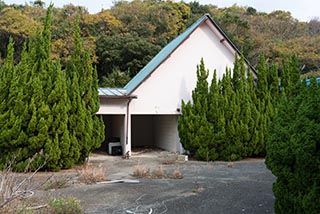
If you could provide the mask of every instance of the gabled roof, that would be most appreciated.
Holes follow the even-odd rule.
[[[173,40],[160,51],[142,70],[124,87],[124,88],[129,96],[150,74],[168,58],[171,54],[176,49],[191,35],[194,30],[207,20],[209,20],[221,34],[224,38],[235,51],[236,52],[240,55],[241,55],[240,51],[239,50],[235,45],[227,36],[222,30],[214,21],[210,16],[209,14],[206,14],[189,27],[189,28]],[[252,71],[256,74],[255,70],[245,58],[245,61]]]

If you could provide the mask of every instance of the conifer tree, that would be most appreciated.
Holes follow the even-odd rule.
[[[257,118],[258,128],[257,130],[259,142],[254,149],[255,149],[255,153],[256,155],[260,153],[262,154],[264,153],[265,143],[265,138],[267,134],[267,128],[269,124],[270,118],[272,116],[273,112],[273,105],[271,95],[271,87],[275,87],[273,86],[275,85],[270,85],[268,81],[268,76],[270,76],[270,70],[263,55],[260,55],[260,57],[258,67],[257,85],[256,90],[258,101],[256,104],[256,106],[259,112],[259,117]],[[275,90],[274,88],[272,89]]]
[[[252,116],[252,94],[250,94],[249,86],[247,78],[247,73],[245,65],[243,55],[239,60],[236,56],[233,71],[233,75],[231,79],[232,87],[232,92],[229,103],[230,113],[228,113],[228,120],[226,120],[226,131],[228,138],[226,138],[226,144],[225,149],[221,153],[223,159],[231,160],[235,160],[249,155],[251,135],[252,125],[253,127]],[[229,80],[226,82],[230,82]]]
[[[277,178],[273,186],[273,190],[275,197],[275,213],[319,213],[320,209],[320,167],[319,169],[320,155],[318,135],[320,131],[320,119],[319,115],[320,97],[319,99],[320,87],[313,79],[309,87],[305,83],[297,84],[294,88],[299,89],[297,96],[286,96],[281,99],[277,114],[270,126],[269,136],[267,140],[267,150],[266,165]]]
[[[182,115],[179,119],[179,133],[181,141],[187,150],[191,150],[198,158],[205,160],[210,159],[235,160],[246,157],[263,153],[264,149],[264,143],[258,138],[264,135],[264,130],[260,130],[260,125],[259,120],[262,120],[258,110],[257,104],[260,100],[257,98],[253,75],[245,65],[243,56],[238,59],[236,56],[234,67],[232,73],[228,68],[219,83],[217,80],[215,71],[211,83],[209,93],[207,91],[208,83],[204,82],[207,77],[207,72],[203,72],[202,75],[198,75],[203,71],[204,65],[203,60],[197,70],[198,77],[197,86],[193,92],[192,99],[193,103],[189,102],[186,105],[183,101],[182,108]],[[207,113],[202,113],[204,108]],[[210,138],[206,140],[205,136]],[[206,135],[202,134],[206,131]]]
[[[270,94],[271,96],[272,103],[275,109],[279,98],[280,94],[279,77],[278,72],[278,67],[274,64],[272,64],[269,68],[268,82]]]
[[[208,97],[209,91],[207,77],[208,79],[208,70],[206,70],[203,59],[201,59],[200,63],[197,67],[197,81],[196,88],[192,92],[192,104],[190,101],[186,104],[182,101],[182,115],[179,119],[179,135],[180,135],[182,144],[194,155],[196,155],[199,159],[210,160],[214,160],[217,158],[216,149],[212,142],[212,136],[213,130],[212,125],[208,122],[207,118],[208,106]]]
[[[23,149],[27,151],[27,153],[21,156],[21,162],[16,166],[22,170],[27,163],[28,165],[28,158],[32,157],[35,153],[43,152],[46,159],[46,169],[58,170],[62,167],[59,161],[61,160],[60,139],[56,126],[64,127],[63,122],[60,121],[59,116],[63,112],[58,112],[54,107],[58,104],[54,102],[62,97],[54,99],[52,94],[56,92],[56,88],[60,81],[56,81],[57,70],[60,70],[59,65],[55,65],[50,56],[51,38],[51,33],[50,33],[52,14],[53,5],[50,5],[47,11],[44,28],[41,34],[39,30],[38,31],[36,37],[29,47],[29,64],[31,64],[30,69],[25,71],[27,74],[27,80],[26,85],[29,90],[27,99],[26,100],[29,104],[29,108],[30,120],[27,122],[26,133],[28,137],[28,145]],[[61,90],[59,95],[63,96],[63,92]],[[39,161],[44,161],[42,156]],[[65,105],[65,103],[60,103],[60,105]],[[63,102],[62,98],[59,102]]]
[[[76,148],[80,148],[80,152],[74,151],[74,154],[80,154],[79,160],[84,161],[92,150],[99,147],[104,138],[104,124],[101,118],[97,117],[95,114],[99,108],[98,85],[96,70],[92,65],[89,53],[83,49],[80,34],[80,29],[77,22],[75,29],[74,38],[74,51],[71,57],[71,60],[67,70],[67,74],[70,82],[70,89],[69,94],[71,102],[71,109],[69,113],[71,118],[69,125],[73,141],[75,140]],[[75,94],[72,90],[76,92]]]
[[[70,107],[69,100],[67,95],[67,91],[66,78],[64,74],[61,70],[61,67],[58,61],[57,64],[53,68],[52,72],[50,76],[54,83],[53,87],[48,97],[48,104],[51,109],[52,119],[52,123],[50,129],[50,133],[52,141],[54,146],[58,146],[58,150],[60,151],[59,159],[57,159],[57,162],[53,163],[53,166],[57,166],[56,169],[63,168],[69,168],[76,162],[70,154],[70,136],[68,128],[68,112]]]
[[[231,71],[230,69],[226,68],[226,71],[221,80],[219,85],[220,89],[221,103],[219,107],[221,109],[221,113],[224,117],[219,120],[222,122],[224,118],[224,137],[220,145],[219,152],[219,158],[225,160],[231,159],[228,151],[227,150],[232,143],[233,142],[229,135],[231,131],[233,134],[234,127],[230,124],[232,117],[233,119],[232,99],[234,92],[232,88],[232,84]]]
[[[194,145],[193,139],[195,138],[194,121],[196,116],[193,114],[191,102],[189,100],[186,104],[182,99],[181,111],[182,109],[182,114],[178,119],[178,126],[180,141],[185,149],[189,151],[191,155],[195,154],[197,149],[197,145]]]
[[[7,46],[7,55],[5,59],[4,58],[4,62],[3,66],[0,66],[0,92],[1,103],[7,99],[4,98],[7,98],[9,93],[9,88],[11,79],[12,79],[11,76],[13,74],[14,68],[14,45],[13,40],[11,37]],[[5,104],[4,104],[0,106],[0,111],[1,111],[5,110],[6,106]]]
[[[217,159],[219,154],[219,153],[223,148],[225,140],[225,123],[224,110],[223,108],[224,104],[224,100],[220,92],[221,85],[219,81],[218,83],[217,77],[216,70],[214,70],[213,78],[211,82],[209,93],[208,102],[208,109],[207,118],[208,122],[212,125],[213,130],[212,131],[212,143],[213,143],[217,153]]]
[[[29,159],[36,154],[43,153],[43,156],[37,156],[31,165],[31,169],[45,162],[45,169],[54,170],[70,167],[74,164],[84,160],[93,149],[98,147],[103,140],[104,128],[102,120],[95,115],[99,108],[98,85],[96,72],[92,65],[89,53],[82,50],[79,28],[75,35],[75,50],[67,74],[62,71],[59,61],[54,62],[51,58],[51,23],[53,6],[49,5],[45,19],[43,31],[38,30],[35,38],[24,46],[19,64],[15,66],[13,60],[14,53],[12,40],[10,41],[4,66],[0,67],[0,116],[1,120],[0,135],[0,168],[10,159],[15,158],[16,163],[15,168],[21,171],[29,164]]]
[[[77,72],[71,73],[73,71],[72,67],[68,67],[67,70],[69,76],[68,77],[68,94],[70,101],[70,108],[68,113],[69,119],[68,123],[68,127],[70,134],[70,149],[72,149],[71,156],[77,162],[78,162],[80,158],[81,148],[81,144],[84,140],[84,136],[83,135],[85,131],[85,122],[83,104],[82,105],[81,98],[79,88],[78,76]],[[74,65],[70,65],[68,66],[72,66]]]
[[[11,138],[13,133],[10,129],[8,122],[10,121],[11,125],[15,122],[10,120],[10,113],[8,104],[8,100],[10,91],[10,87],[12,80],[12,76],[14,72],[14,50],[13,46],[14,44],[12,39],[10,38],[9,45],[8,43],[7,50],[7,55],[4,61],[4,65],[0,67],[0,160],[1,158],[0,166],[6,159],[7,154],[6,150],[10,149],[10,145],[7,143]]]
[[[248,92],[247,92],[251,99],[250,108],[250,115],[248,123],[249,131],[250,135],[249,146],[249,156],[254,155],[258,155],[262,153],[263,153],[265,146],[264,148],[264,143],[262,143],[260,138],[259,137],[259,131],[260,127],[258,122],[260,114],[259,110],[257,106],[258,100],[256,93],[254,81],[254,78],[252,72],[248,71],[247,83],[248,87]]]
[[[284,58],[283,56],[281,67],[280,66],[281,74],[281,91],[284,91],[287,95],[288,96],[295,96],[298,92],[296,86],[299,84],[297,84],[300,80],[300,74],[297,60],[295,56],[292,56],[288,58]]]
[[[14,44],[12,38],[10,38],[7,48],[7,55],[4,61],[4,65],[0,67],[0,114],[4,114],[6,111],[8,107],[6,102],[9,95],[10,87],[12,79],[12,76],[14,72]]]
[[[257,67],[258,71],[257,80],[257,97],[260,99],[265,99],[266,95],[268,91],[268,67],[263,54],[260,55],[259,63]]]
[[[8,93],[2,93],[3,96],[6,95],[6,97],[1,97],[2,101],[1,104],[3,108],[1,108],[1,116],[0,139],[0,151],[4,151],[0,159],[0,165],[6,163],[6,161],[11,160],[14,156],[19,162],[23,154],[28,154],[28,150],[25,148],[28,141],[28,137],[25,131],[26,125],[30,118],[28,110],[28,103],[26,102],[25,89],[25,76],[20,67],[13,64],[13,53],[14,55],[13,44],[10,40],[8,47],[8,53],[3,69],[8,73],[4,73],[4,76],[2,76],[6,82],[6,89]],[[22,55],[21,63],[25,62],[25,48]],[[10,80],[6,79],[10,76]]]

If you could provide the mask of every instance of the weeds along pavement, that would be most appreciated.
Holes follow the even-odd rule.
[[[247,160],[235,162],[210,162],[188,161],[178,161],[175,154],[159,151],[151,151],[143,153],[135,154],[128,160],[118,156],[108,156],[104,154],[92,154],[85,165],[76,167],[70,170],[62,171],[53,175],[48,182],[35,192],[32,199],[37,202],[45,202],[53,198],[73,199],[78,200],[84,213],[214,213],[273,213],[274,197],[272,191],[272,184],[275,178],[266,167],[262,159]],[[49,174],[41,173],[34,179],[45,179]]]

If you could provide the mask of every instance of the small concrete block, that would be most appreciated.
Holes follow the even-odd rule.
[[[178,155],[177,160],[180,161],[188,161],[188,156],[186,155]]]

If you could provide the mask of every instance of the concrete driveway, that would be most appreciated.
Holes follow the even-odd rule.
[[[170,157],[159,153],[149,153],[135,156],[128,160],[125,160],[120,157],[98,156],[90,158],[91,163],[96,163],[105,168],[106,175],[109,180],[120,179],[136,179],[140,183],[122,183],[104,184],[82,185],[74,186],[54,191],[54,194],[66,196],[73,196],[80,200],[86,213],[113,213],[117,214],[134,213],[161,214],[163,213],[172,214],[181,213],[186,214],[190,213],[207,214],[251,214],[273,213],[273,208],[274,198],[272,190],[272,184],[276,179],[266,167],[263,159],[258,159],[235,162],[232,165],[227,162],[200,162],[196,161],[178,162],[170,162]],[[172,175],[173,171],[177,170],[183,174],[183,179],[178,179],[166,178],[162,179],[142,178],[137,178],[132,176],[133,172],[139,167],[149,169],[151,172],[161,167],[163,174]]]

